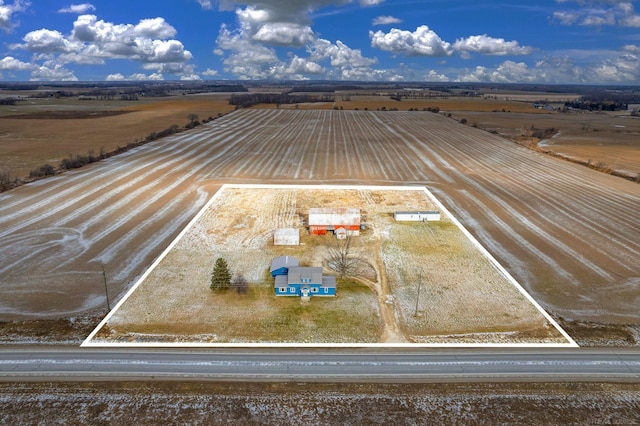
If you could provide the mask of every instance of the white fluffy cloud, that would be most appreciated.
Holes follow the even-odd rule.
[[[259,44],[238,34],[233,34],[224,27],[218,39],[218,45],[222,51],[218,53],[224,54],[226,50],[231,53],[223,60],[224,71],[232,74],[237,78],[245,80],[252,79],[287,79],[298,80],[309,79],[308,75],[316,75],[324,72],[324,68],[316,62],[294,55],[289,62],[281,60],[273,48]]]
[[[108,81],[126,81],[127,79],[123,74],[119,73],[114,73],[116,74],[109,74],[106,78],[105,80]]]
[[[85,3],[81,4],[75,4],[65,8],[59,9],[58,12],[61,13],[84,14],[88,12],[95,11],[96,9],[94,5],[88,3]]]
[[[450,56],[456,51],[460,53],[462,57],[469,58],[471,53],[499,56],[512,55],[529,55],[534,50],[530,47],[522,46],[516,41],[507,41],[502,38],[494,38],[487,35],[476,35],[458,39],[452,44],[443,40],[432,30],[427,25],[419,26],[414,32],[394,28],[386,33],[382,31],[369,32],[372,47],[399,54],[410,56],[424,56],[437,57]]]
[[[308,11],[323,5],[343,2],[323,0],[289,2],[273,1],[261,1],[242,9],[235,10],[239,26],[234,30],[223,24],[220,30],[214,54],[224,57],[223,62],[224,70],[241,79],[307,79],[311,76],[322,75],[326,78],[354,78],[358,75],[371,74],[370,66],[378,61],[374,58],[365,58],[359,49],[352,49],[340,41],[333,43],[328,40],[318,38],[308,24]],[[306,48],[308,58],[289,51],[289,60],[280,59],[274,47]],[[305,3],[309,9],[301,7]]]
[[[11,4],[5,4],[3,0],[0,0],[0,28],[6,32],[11,31],[15,26],[14,18],[14,14],[25,11],[28,6],[30,6],[30,2],[23,0],[16,0]]]
[[[625,54],[611,60],[607,60],[593,68],[594,78],[597,81],[612,82],[620,83],[627,82],[635,82],[640,81],[640,57],[633,54]]]
[[[372,21],[372,25],[375,26],[383,25],[396,24],[400,23],[403,21],[401,19],[391,16],[378,16]]]
[[[66,53],[77,52],[82,49],[82,43],[71,40],[67,38],[60,32],[46,29],[41,29],[27,33],[23,38],[24,44],[15,46],[13,48],[23,48],[33,52],[44,53]]]
[[[290,75],[296,75],[301,76],[310,75],[319,75],[325,72],[325,68],[319,64],[308,59],[297,57],[299,56],[294,56],[291,60],[287,68],[286,72]]]
[[[93,42],[106,45],[110,43],[132,45],[138,42],[153,39],[166,39],[174,37],[177,31],[162,18],[146,19],[140,21],[137,25],[127,24],[115,24],[102,20],[98,20],[95,15],[82,15],[77,18],[73,25],[72,38],[84,42]]]
[[[529,55],[534,50],[530,47],[522,46],[516,41],[506,41],[502,38],[493,38],[485,34],[481,35],[471,36],[464,39],[459,39],[453,44],[453,48],[465,57],[470,53],[477,53],[485,55],[494,55],[498,56],[511,55]]]
[[[512,83],[516,82],[521,83],[538,81],[539,70],[529,68],[528,65],[522,62],[518,63],[511,61],[506,61],[493,69],[482,66],[478,66],[472,70],[465,70],[458,76],[457,81],[470,82]]]
[[[284,23],[278,24],[266,23],[260,27],[256,33],[252,37],[254,40],[274,45],[299,47],[305,45],[313,40],[315,36],[312,30],[309,26],[301,26],[296,24]]]
[[[424,79],[425,81],[434,82],[448,82],[451,80],[447,76],[434,70],[430,70],[426,75],[425,73]]]
[[[282,67],[282,63],[278,58],[274,49],[254,42],[241,31],[237,32],[232,32],[225,24],[221,28],[217,41],[218,48],[213,52],[223,56],[227,52],[231,52],[223,61],[225,71],[230,73],[241,79],[259,79],[272,78],[277,69]]]
[[[0,70],[11,70],[20,71],[32,69],[33,65],[29,63],[23,62],[11,56],[8,56],[0,60]]]
[[[640,54],[640,46],[636,45],[626,45],[621,49],[625,52],[633,53],[636,54]]]
[[[365,57],[360,49],[354,49],[339,40],[334,43],[325,39],[319,39],[309,46],[307,50],[310,54],[309,59],[320,64],[328,62],[331,67],[326,73],[326,77],[331,79],[354,80],[374,80],[379,79],[378,72],[370,67],[378,62],[377,58],[371,58]]]
[[[213,0],[195,0],[205,9],[213,9]]]
[[[218,75],[218,71],[210,68],[207,68],[203,73],[202,71],[202,75],[208,77],[213,77]]]
[[[155,73],[148,75],[142,73],[138,73],[132,74],[127,77],[120,73],[114,73],[116,74],[111,74],[106,77],[105,81],[157,81],[164,80],[163,75]]]
[[[370,66],[378,60],[364,57],[359,49],[352,49],[340,41],[334,43],[324,39],[316,39],[307,46],[308,59],[293,54],[291,60],[285,61],[280,59],[275,49],[257,42],[241,31],[233,32],[223,25],[217,41],[218,48],[213,52],[220,55],[229,54],[223,61],[225,71],[230,73],[240,79],[308,79],[310,75],[322,75],[327,78],[348,79],[371,73]],[[322,65],[326,62],[330,64],[331,70]]]
[[[636,13],[632,1],[606,0],[555,0],[559,3],[566,4],[576,3],[575,8],[553,12],[553,19],[564,25],[574,25],[595,26],[599,27],[607,25],[607,26],[640,27],[640,16]]]
[[[238,15],[240,11],[246,11],[251,10],[260,15],[260,23],[288,23],[301,25],[309,25],[311,22],[311,14],[315,11],[328,6],[333,5],[339,6],[349,4],[355,0],[217,0],[221,10],[235,10]],[[215,2],[198,0],[203,7],[211,8]],[[249,16],[249,20],[256,20],[256,16]]]
[[[548,57],[538,61],[533,65],[529,65],[523,62],[506,61],[494,67],[477,66],[476,68],[462,70],[455,79],[456,81],[473,82],[508,83],[568,83],[577,84],[610,83],[632,84],[640,80],[640,56],[630,53],[620,52],[619,54],[609,59],[602,60],[596,63],[578,64],[567,56]]]
[[[180,41],[173,39],[165,39],[175,36],[176,30],[161,18],[141,20],[137,25],[127,24],[115,24],[99,20],[93,15],[80,15],[74,23],[71,35],[66,36],[58,31],[43,29],[27,33],[23,38],[24,44],[11,46],[15,49],[20,48],[39,53],[63,53],[68,62],[89,63],[99,63],[107,59],[129,59],[143,62],[168,63],[189,61],[192,57],[191,53],[185,49]]]
[[[55,64],[101,64],[110,59],[124,59],[141,62],[145,67],[151,64],[152,68],[172,73],[182,77],[195,78],[194,68],[186,63],[192,59],[192,55],[179,40],[174,39],[178,31],[162,18],[144,19],[135,24],[116,24],[99,19],[94,15],[79,15],[74,23],[70,35],[65,35],[58,31],[43,29],[29,32],[23,38],[24,43],[10,46],[13,50],[24,49],[35,53],[34,60],[40,55],[57,55]],[[59,66],[45,66],[41,71],[34,71],[34,78],[48,79],[47,76],[60,76],[64,78],[73,78]],[[157,78],[159,74],[146,77]]]
[[[304,23],[306,19],[304,16],[298,16],[288,17],[290,20],[281,20],[280,14],[268,9],[259,9],[253,6],[250,6],[244,9],[237,9],[236,13],[240,27],[240,30],[244,36],[265,44],[280,46],[301,47],[313,40],[315,36],[310,26]]]
[[[335,44],[326,39],[319,39],[310,47],[311,59],[319,61],[329,59],[332,66],[342,69],[349,68],[365,68],[377,63],[377,59],[364,57],[360,49],[352,49],[342,42],[338,40]]]
[[[387,34],[382,31],[369,32],[372,47],[387,51],[413,56],[433,56],[438,57],[451,55],[453,51],[450,43],[444,41],[432,30],[427,25],[421,25],[414,32],[393,28]]]
[[[79,81],[78,80],[73,71],[65,68],[64,65],[51,60],[52,61],[47,61],[43,64],[35,67],[31,74],[31,80],[34,81]]]
[[[359,0],[360,4],[363,6],[372,6],[380,4],[384,2],[384,0]]]

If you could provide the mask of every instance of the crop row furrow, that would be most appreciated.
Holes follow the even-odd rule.
[[[31,196],[27,197],[16,197],[13,202],[3,202],[0,206],[0,213],[5,210],[17,211],[20,205],[25,206],[26,212],[39,209],[52,195],[58,198],[77,193],[87,186],[104,180],[104,170],[100,167],[86,167],[81,169],[30,184],[42,188]],[[127,180],[128,176],[138,171],[130,168],[130,162],[134,160],[139,168],[143,168],[154,163],[153,155],[160,155],[174,151],[176,145],[183,146],[182,150],[189,148],[185,143],[200,137],[199,133],[189,133],[166,138],[144,146],[135,148],[127,152],[105,160],[94,166],[108,164],[113,175],[123,181]],[[16,214],[0,215],[0,221],[12,219]],[[111,184],[118,183],[111,180]]]
[[[533,199],[530,204],[537,206],[532,214],[546,217],[554,215],[562,218],[558,220],[553,220],[553,224],[558,228],[558,232],[569,232],[566,228],[568,224],[579,224],[581,228],[586,227],[593,232],[581,235],[584,239],[593,236],[599,241],[610,239],[612,230],[603,221],[596,218],[591,214],[585,214],[581,212],[591,212],[593,208],[593,201],[586,202],[584,196],[573,197],[570,192],[563,192],[563,198],[554,196],[555,192],[549,192],[549,176],[555,176],[555,172],[550,172],[537,176],[534,171],[540,169],[540,165],[535,163],[524,166],[526,156],[509,156],[502,158],[507,155],[496,147],[492,147],[486,151],[476,147],[466,145],[463,150],[452,144],[445,148],[446,152],[457,150],[456,159],[465,159],[473,164],[474,169],[482,172],[478,174],[480,180],[491,172],[504,174],[501,180],[510,181],[511,189],[508,193],[504,187],[495,187],[492,191],[500,193],[503,198],[521,202],[522,193]],[[518,164],[518,173],[506,172],[502,170],[488,170],[486,157],[496,151],[500,162],[506,164]],[[615,237],[615,244],[620,245],[623,250],[637,252],[639,242],[629,239],[625,232]],[[628,214],[618,219],[618,223],[622,224],[632,216]],[[584,194],[587,189],[583,188],[574,190],[580,194]],[[447,139],[445,135],[441,135],[440,141],[445,145]],[[613,200],[608,202],[609,206],[614,206]],[[599,244],[594,248],[599,251]],[[601,250],[602,255],[607,254]],[[591,246],[594,242],[588,242]]]
[[[547,242],[551,242],[562,251],[579,259],[580,255],[564,244],[560,236],[567,231],[555,221],[549,220],[546,215],[531,211],[530,207],[525,207],[525,210],[517,210],[513,207],[515,203],[508,200],[517,201],[518,197],[514,195],[514,186],[517,194],[527,193],[531,186],[529,180],[527,185],[518,186],[518,177],[511,179],[512,188],[508,190],[503,187],[497,187],[485,177],[490,174],[480,171],[487,166],[480,160],[482,153],[472,156],[466,146],[464,150],[450,144],[445,151],[458,153],[452,161],[462,161],[473,164],[475,169],[480,172],[472,179],[468,178],[465,174],[460,173],[459,178],[467,183],[468,187],[473,187],[485,197],[491,198],[522,225],[544,238]],[[583,263],[603,278],[611,280],[611,274],[590,261],[583,259]],[[445,138],[441,138],[440,143],[444,145],[448,143]],[[619,267],[625,267],[624,262],[617,262]],[[580,236],[574,236],[575,238],[582,239],[584,243],[589,244]],[[600,255],[608,255],[603,250]],[[541,197],[541,200],[545,200],[549,197]],[[494,171],[494,175],[499,172]]]
[[[34,224],[50,217],[59,217],[60,213],[67,209],[74,208],[68,215],[59,219],[53,226],[61,226],[92,209],[102,210],[105,206],[114,206],[113,197],[126,192],[143,180],[163,169],[172,170],[175,166],[202,149],[201,143],[193,143],[194,139],[199,142],[203,134],[193,134],[183,138],[172,138],[163,142],[164,147],[161,153],[155,153],[152,160],[147,160],[150,156],[141,151],[139,157],[143,157],[140,168],[138,158],[117,158],[122,164],[113,168],[111,163],[107,162],[98,165],[88,173],[90,177],[68,189],[56,192],[56,202],[52,207],[51,196],[43,195],[40,202],[34,204],[25,211],[19,209],[10,216],[28,219],[14,224],[4,232],[0,232],[0,236],[5,235]],[[106,188],[112,188],[106,193],[101,193]],[[106,179],[105,175],[113,176],[113,179]],[[39,214],[28,214],[37,211]],[[146,172],[140,172],[150,167]],[[136,166],[132,167],[132,161]],[[123,174],[120,169],[125,170]]]

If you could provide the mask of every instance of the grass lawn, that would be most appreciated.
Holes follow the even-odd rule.
[[[158,340],[157,334],[163,334],[161,341],[180,341],[184,336],[197,334],[202,341],[233,343],[285,343],[289,342],[306,343],[376,343],[382,331],[382,324],[378,311],[376,299],[369,288],[351,280],[338,280],[338,297],[312,297],[308,303],[302,303],[299,297],[275,297],[272,285],[251,285],[247,294],[239,294],[232,290],[221,292],[208,291],[204,296],[204,304],[199,304],[202,316],[196,317],[186,311],[172,317],[172,323],[134,324],[123,324],[124,333],[115,335],[116,340],[145,340],[144,334],[154,335],[153,340]],[[122,327],[114,326],[116,333]]]

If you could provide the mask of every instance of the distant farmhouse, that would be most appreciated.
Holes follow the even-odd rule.
[[[324,276],[321,267],[300,267],[297,259],[290,256],[281,256],[272,261],[270,270],[272,275],[275,279],[274,287],[276,296],[297,296],[301,297],[303,301],[308,301],[311,296],[336,296],[336,278],[331,276]]]
[[[396,211],[394,214],[394,221],[417,221],[422,222],[437,221],[441,221],[441,215],[439,211]]]
[[[338,238],[345,238],[348,236],[356,236],[360,235],[361,221],[360,209],[354,208],[309,208],[309,218],[308,222],[310,235],[325,235],[329,232],[333,232]]]

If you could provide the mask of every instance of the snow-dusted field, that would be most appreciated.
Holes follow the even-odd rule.
[[[386,343],[381,323],[395,320],[399,325],[395,343],[566,344],[570,343],[549,317],[530,301],[518,285],[486,255],[445,210],[441,221],[436,223],[398,223],[393,220],[394,211],[443,209],[423,188],[407,187],[255,186],[223,187],[100,327],[87,344],[177,342],[181,344],[254,343],[282,343],[345,344]],[[326,247],[332,244],[334,236],[309,236],[302,222],[309,208],[318,206],[358,208],[365,219],[366,229],[354,242],[353,255],[359,255],[377,275],[354,277],[370,281],[372,288],[355,288],[339,279],[337,298],[314,298],[304,306],[297,298],[278,298],[273,293],[273,281],[267,273],[272,259],[285,254],[299,258],[302,265],[328,267]],[[219,256],[226,259],[233,274],[242,274],[252,287],[248,295],[212,292],[209,287],[214,262]],[[299,228],[303,245],[295,247],[273,246],[272,230],[282,227]],[[386,318],[381,312],[389,307],[383,304],[391,305],[392,317]],[[418,286],[422,292],[416,301]],[[417,302],[418,316],[413,309]]]
[[[242,425],[298,425],[302,423],[331,425],[382,424],[416,425],[423,424],[469,424],[550,425],[567,424],[586,425],[619,424],[630,425],[640,423],[640,391],[636,383],[613,384],[575,383],[478,383],[432,384],[266,383],[161,382],[155,381],[124,383],[110,381],[74,383],[34,383],[0,384],[0,423],[7,425],[42,424],[116,424],[155,425],[167,423],[201,425],[219,424]]]
[[[490,133],[462,125],[443,116],[426,112],[278,110],[240,110],[188,132],[169,137],[88,167],[0,194],[0,320],[59,317],[107,310],[101,265],[105,267],[112,303],[123,295],[223,183],[358,183],[390,185],[425,184],[532,295],[555,316],[603,323],[639,324],[640,284],[640,191],[637,184],[527,150]]]

